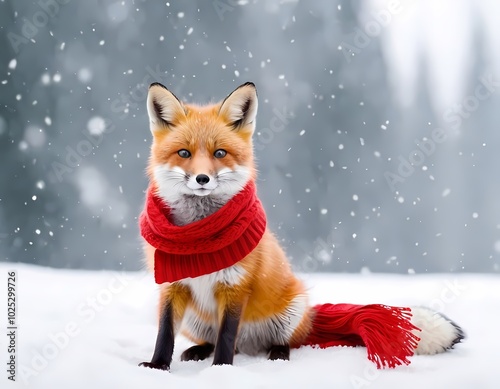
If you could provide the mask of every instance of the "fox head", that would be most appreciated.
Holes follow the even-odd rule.
[[[183,103],[164,86],[158,83],[151,84],[148,95],[147,107],[153,140],[148,171],[157,188],[159,194],[169,205],[181,200],[186,196],[207,196],[226,201],[240,191],[249,180],[255,179],[255,171],[253,159],[252,135],[254,131],[258,104],[256,89],[253,83],[248,82],[237,88],[220,103],[203,106]]]

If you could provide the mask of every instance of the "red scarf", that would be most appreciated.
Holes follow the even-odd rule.
[[[147,242],[156,248],[154,258],[154,270],[156,283],[172,282],[186,278],[192,278],[222,270],[235,264],[251,252],[258,244],[266,229],[266,216],[261,203],[256,195],[256,188],[254,182],[250,181],[240,192],[231,199],[219,210],[205,218],[184,226],[177,226],[172,223],[170,216],[170,208],[155,192],[155,188],[150,186],[147,193],[145,208],[140,217],[140,226],[141,234]]]
[[[364,305],[344,304],[323,304],[312,307],[314,316],[311,330],[307,338],[302,344],[326,348],[336,346],[366,346],[369,360],[375,363],[378,368],[388,367],[393,368],[399,365],[411,363],[408,357],[412,356],[420,338],[413,333],[420,330],[409,321],[412,315],[410,308],[395,307],[377,304]]]

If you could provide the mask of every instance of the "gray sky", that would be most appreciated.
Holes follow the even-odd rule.
[[[136,224],[147,183],[144,173],[151,143],[145,104],[147,85],[161,81],[181,99],[202,103],[220,100],[240,84],[253,80],[260,94],[255,149],[259,170],[258,188],[272,229],[276,232],[297,270],[316,271],[438,272],[476,271],[497,273],[500,268],[500,188],[496,178],[499,164],[498,141],[500,69],[498,7],[487,1],[408,1],[392,7],[382,1],[196,1],[186,2],[50,1],[46,3],[0,1],[0,260],[28,262],[55,267],[137,269],[141,266],[141,245]]]

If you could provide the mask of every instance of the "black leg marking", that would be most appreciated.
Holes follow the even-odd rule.
[[[214,350],[215,346],[210,343],[205,343],[200,345],[196,345],[189,348],[182,353],[181,358],[182,361],[199,361],[203,360],[207,358],[211,355]]]
[[[232,365],[235,352],[235,346],[239,322],[241,315],[241,309],[226,309],[220,327],[216,344],[213,365],[223,365],[225,364]]]
[[[167,303],[166,307],[165,307],[160,319],[159,328],[154,353],[151,362],[143,362],[138,365],[141,366],[162,370],[169,370],[172,359],[174,344],[173,315],[171,304]]]
[[[290,353],[290,349],[289,345],[274,345],[269,349],[270,353],[268,359],[271,360],[283,360],[287,361],[291,358],[289,358]]]

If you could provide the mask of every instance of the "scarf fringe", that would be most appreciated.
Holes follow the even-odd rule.
[[[379,369],[385,367],[393,368],[403,364],[408,365],[411,361],[407,358],[412,356],[420,338],[411,331],[421,331],[410,322],[411,308],[394,307],[377,304],[368,305],[334,304],[324,304],[313,307],[314,317],[311,332],[303,345],[319,346],[321,349],[333,346],[366,346],[369,360],[375,363]]]

